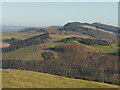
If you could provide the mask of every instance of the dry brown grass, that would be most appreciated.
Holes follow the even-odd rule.
[[[101,31],[106,32],[112,34],[113,34],[113,32],[107,31],[103,29],[99,29],[95,27],[86,25],[80,25],[86,28],[88,28]]]
[[[0,44],[0,48],[5,48],[9,47],[10,44],[5,43],[1,43],[3,44]]]

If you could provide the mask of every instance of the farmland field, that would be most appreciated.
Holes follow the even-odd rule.
[[[48,43],[47,41],[46,46],[51,47],[53,47],[61,43],[57,42],[55,41],[58,41],[65,38],[72,37],[81,37],[85,38],[89,36],[77,35],[52,35],[51,33],[50,37],[52,38]]]
[[[3,53],[3,59],[17,59],[32,60],[37,60],[41,59],[40,52],[42,51],[36,51],[35,52],[36,48],[40,48],[42,46],[37,45],[35,46],[30,46],[21,48],[14,51]],[[76,35],[55,35],[51,34],[50,37],[53,39],[51,39],[47,42],[45,44],[46,47],[55,47],[55,46],[63,43],[59,42],[55,42],[58,41],[65,38],[77,36],[75,37],[81,37],[85,38],[88,36]],[[89,49],[88,50],[96,51],[100,51],[100,53],[113,53],[117,52],[118,48],[116,44],[112,44],[112,46],[85,46]],[[13,37],[16,38],[23,39],[34,36],[37,34],[32,34],[34,35],[27,33],[22,33],[10,32],[12,33],[8,32],[10,33],[3,33],[3,38],[1,39],[5,40],[3,39],[8,39]],[[5,44],[5,46],[9,44],[3,43],[4,46]]]
[[[2,33],[2,40],[8,39],[12,38],[23,39],[29,38],[39,34],[41,33],[35,34],[37,33],[27,33],[23,32],[25,33],[20,32],[22,33],[18,32],[6,32]]]
[[[27,55],[32,53],[35,52],[35,48],[37,47],[33,46],[27,46],[29,47],[24,47],[16,50],[14,51],[3,53],[3,59],[20,59]]]

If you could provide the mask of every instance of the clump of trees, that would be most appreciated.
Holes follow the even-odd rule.
[[[51,52],[43,52],[41,56],[43,57],[44,61],[50,60],[54,60],[55,58],[53,53]]]
[[[19,39],[13,38],[9,39],[6,39],[2,42],[6,42],[11,44],[11,43],[19,41]]]
[[[7,52],[18,49],[24,47],[38,44],[44,43],[48,41],[50,39],[49,34],[50,33],[46,33],[44,34],[35,36],[24,40],[15,40],[14,42],[12,38],[12,42],[11,42],[9,47],[7,48],[3,48],[2,50],[3,52]]]
[[[69,37],[71,38],[66,38],[56,42],[64,42],[65,43],[73,41],[78,41],[80,43],[92,46],[102,46],[109,45],[107,46],[111,45],[111,42],[106,40],[98,39],[92,39],[79,37]]]

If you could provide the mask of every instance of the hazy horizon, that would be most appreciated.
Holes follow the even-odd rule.
[[[118,3],[116,2],[6,2],[2,4],[2,17],[3,25],[19,26],[30,27],[38,27],[53,26],[57,25],[58,26],[62,26],[65,24],[69,22],[73,22],[90,23],[98,22],[102,23],[115,26],[118,26]]]
[[[41,28],[45,27],[58,26],[64,26],[65,24],[73,22],[77,22],[75,21],[70,21],[72,22],[68,22],[64,23],[64,25],[52,25],[46,26],[48,25],[44,26],[34,26],[30,25],[32,26],[20,25],[12,25],[8,24],[10,25],[6,25],[4,24],[5,25],[0,25],[1,26],[10,26],[15,27],[13,26],[18,27],[32,27]],[[109,25],[113,26],[118,27],[117,25],[108,24],[103,22],[92,22],[88,24],[96,23],[99,23]],[[82,23],[89,23],[87,22],[79,22]]]

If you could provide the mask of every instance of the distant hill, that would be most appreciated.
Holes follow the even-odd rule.
[[[42,28],[39,30],[43,30],[48,32],[52,34],[58,33],[60,28],[62,28],[62,26],[52,26],[48,27]]]
[[[19,70],[11,69],[4,69],[2,73],[3,75],[3,88],[118,88],[118,86],[109,84],[96,82],[84,80],[73,79],[71,78],[67,78],[60,76],[53,75],[49,74],[42,73],[30,71]]]
[[[50,27],[37,28],[26,28],[23,30],[19,32],[33,33],[46,33],[55,34],[59,32],[58,28],[59,29],[63,26],[48,26]]]
[[[19,26],[14,26],[6,25],[2,25],[4,26],[0,26],[1,27],[3,27],[1,29],[3,30],[0,30],[0,31],[5,32],[17,32],[21,31],[27,27]]]
[[[117,39],[117,37],[120,31],[120,28],[113,26],[100,23],[96,22],[91,24],[89,23],[72,22],[71,22],[69,23],[68,23],[63,26],[52,26],[40,28],[36,27],[32,28],[26,28],[19,32],[35,33],[46,33],[55,34],[70,35],[84,35],[91,36],[97,38],[106,39],[110,39],[114,40],[112,39]]]
[[[37,28],[27,28],[22,31],[19,32],[21,32],[34,33],[48,33],[46,32],[48,31]]]
[[[116,34],[120,34],[120,28],[113,26],[100,23],[96,22],[94,23],[91,24],[91,25],[97,28],[104,29],[104,30],[112,32]]]
[[[113,33],[109,33],[101,30],[90,28],[83,26],[84,25],[92,26],[90,24],[77,22],[70,22],[72,23],[68,23],[63,26],[63,28],[58,29],[63,32],[65,34],[71,34],[82,35],[86,35],[98,38],[107,39],[116,39],[116,35]]]

